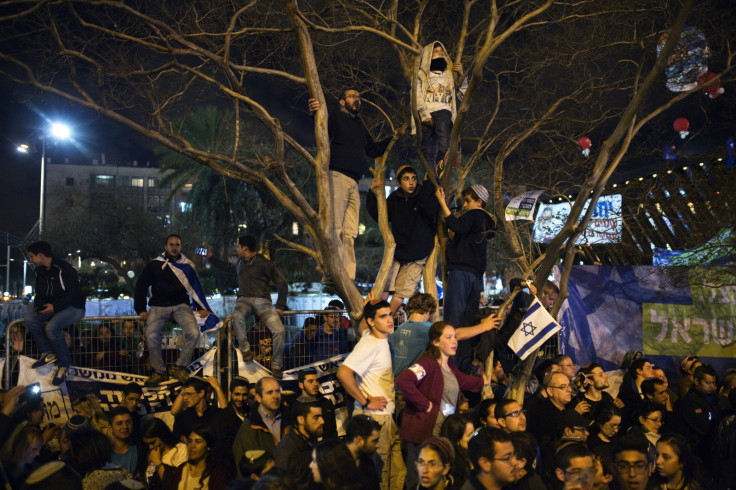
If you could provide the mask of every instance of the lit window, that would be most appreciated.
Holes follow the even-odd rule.
[[[192,207],[191,203],[185,202],[183,201],[179,203],[181,211],[181,212],[185,213],[186,212],[190,212],[192,208]]]
[[[144,180],[143,177],[131,177],[131,181],[130,186],[133,187],[142,188]]]
[[[98,174],[92,176],[92,182],[94,186],[99,187],[114,187],[115,183],[115,176],[111,175]]]
[[[148,180],[148,187],[151,188],[156,187],[157,183],[157,179],[152,177],[149,177]]]

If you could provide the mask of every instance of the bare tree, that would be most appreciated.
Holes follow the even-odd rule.
[[[8,39],[0,50],[2,75],[94,110],[227,177],[245,181],[273,195],[312,239],[313,249],[281,238],[293,248],[309,254],[332,279],[354,318],[363,306],[359,293],[339,261],[327,183],[329,160],[327,97],[350,85],[362,91],[371,103],[365,119],[374,135],[388,134],[417,116],[411,87],[421,47],[433,39],[444,38],[456,61],[463,61],[468,87],[452,131],[449,162],[459,161],[457,170],[444,171],[440,183],[455,194],[470,176],[491,178],[496,216],[501,216],[505,194],[521,187],[537,187],[564,196],[571,188],[596,200],[640,128],[659,113],[656,108],[643,108],[660,76],[665,61],[654,62],[653,47],[662,31],[681,25],[693,2],[668,1],[574,2],[539,0],[506,2],[471,0],[459,2],[338,0],[330,1],[265,0],[245,2],[209,0],[204,2],[40,1],[11,0],[0,5],[0,21]],[[501,230],[512,260],[525,275],[535,275],[539,285],[561,252],[574,253],[574,239],[590,216],[578,224],[584,200],[577,200],[564,231],[542,253],[525,238],[524,228],[511,224]],[[202,99],[228,105],[236,115],[228,152],[198,147],[174,124]],[[245,116],[256,118],[268,134],[267,150],[248,157],[241,154]],[[306,196],[292,177],[287,156],[299,156],[315,172],[316,196]],[[595,130],[605,141],[592,166],[575,158],[575,138]],[[306,113],[306,97],[316,98],[322,104],[311,122]],[[311,152],[305,135],[312,124],[316,148]],[[410,151],[398,141],[393,153],[406,157]],[[430,261],[426,273],[433,278],[435,261]],[[730,68],[730,58],[721,71],[722,78]],[[383,265],[391,261],[388,249]]]

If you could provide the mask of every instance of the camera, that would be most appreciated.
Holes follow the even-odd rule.
[[[199,247],[195,249],[195,253],[198,255],[205,256],[207,255],[208,249],[207,248]]]
[[[39,400],[41,397],[41,390],[40,383],[35,383],[26,387],[26,391],[19,396],[18,401],[19,405]]]

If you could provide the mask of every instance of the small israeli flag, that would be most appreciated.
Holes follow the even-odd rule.
[[[545,309],[537,298],[534,298],[519,326],[508,342],[509,347],[523,360],[532,352],[542,345],[545,341],[562,328]]]

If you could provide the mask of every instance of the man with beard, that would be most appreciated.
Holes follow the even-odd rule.
[[[379,444],[381,425],[369,416],[363,414],[359,414],[349,419],[346,428],[346,436],[345,441],[348,449],[354,457],[358,470],[359,476],[358,480],[362,482],[364,490],[379,490],[381,482],[381,475],[376,465],[377,457],[376,452]]]
[[[230,381],[229,388],[230,399],[228,405],[220,411],[215,420],[213,425],[217,436],[218,444],[229,451],[237,433],[248,412],[247,397],[249,386],[248,380],[240,376],[236,376]]]
[[[393,263],[385,293],[387,299],[388,291],[395,291],[390,303],[392,315],[396,313],[403,301],[414,293],[421,279],[425,264],[434,247],[434,239],[437,228],[438,201],[434,198],[435,186],[427,179],[420,185],[416,170],[409,165],[402,165],[397,172],[398,189],[392,192],[386,200],[388,220],[391,224],[392,234],[396,243]],[[366,209],[373,220],[378,221],[378,207],[375,192],[369,192],[366,196]],[[372,188],[384,188],[383,176],[379,175],[373,181]]]
[[[108,418],[111,430],[111,437],[113,444],[113,451],[111,461],[119,465],[130,472],[133,476],[137,476],[140,466],[138,446],[130,443],[130,439],[133,428],[133,419],[129,411],[125,407],[118,406],[111,409],[108,413]]]
[[[299,489],[321,488],[318,484],[314,482],[310,466],[312,459],[312,450],[323,433],[324,420],[322,416],[322,409],[317,402],[296,402],[292,408],[295,421],[294,428],[279,443],[273,451],[275,466],[284,470],[296,479]]]
[[[303,403],[314,402],[319,404],[322,409],[322,413],[324,421],[324,427],[323,434],[325,439],[338,437],[334,402],[320,393],[320,383],[318,379],[317,371],[313,368],[309,368],[299,372],[298,377],[298,385],[301,391],[295,401]]]
[[[600,365],[592,362],[581,367],[578,372],[577,378],[582,380],[581,389],[577,396],[573,400],[572,407],[578,407],[579,405],[583,415],[592,420],[599,407],[604,404],[615,405],[618,409],[623,409],[623,402],[619,399],[615,399],[608,393],[604,391],[609,387],[608,377]],[[584,401],[587,405],[581,404]]]
[[[510,399],[502,399],[497,404],[495,408],[494,414],[499,424],[500,428],[509,433],[526,431],[527,423],[526,412],[516,400]]]
[[[375,142],[360,118],[361,96],[356,89],[346,89],[339,96],[340,110],[331,112],[328,119],[328,131],[330,140],[329,193],[332,199],[332,205],[335,234],[339,240],[338,258],[345,267],[351,280],[355,280],[356,264],[354,249],[354,241],[358,234],[360,199],[358,188],[358,181],[367,171],[365,155],[375,159],[384,153],[392,137]],[[309,99],[309,109],[313,113],[320,109],[320,102],[315,99]],[[402,134],[404,130],[397,130],[396,135]]]

